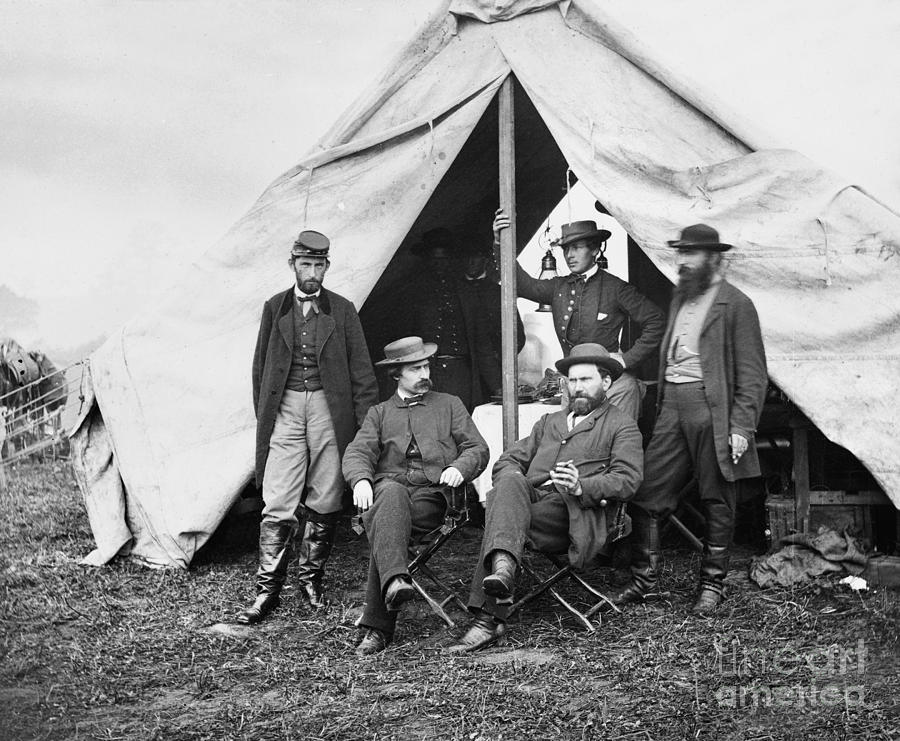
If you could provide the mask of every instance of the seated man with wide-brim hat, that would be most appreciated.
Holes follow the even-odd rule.
[[[360,509],[371,550],[364,612],[359,623],[366,631],[356,653],[366,655],[382,651],[393,639],[398,611],[415,594],[408,572],[408,547],[412,537],[423,535],[440,525],[446,508],[447,490],[475,479],[487,465],[489,449],[458,396],[431,391],[429,362],[437,350],[435,343],[424,343],[420,337],[406,337],[386,345],[384,359],[375,364],[388,367],[397,387],[395,395],[370,409],[358,433],[347,449],[342,463],[344,477],[352,489],[354,504]]]

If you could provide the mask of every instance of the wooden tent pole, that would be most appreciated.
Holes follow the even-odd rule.
[[[515,184],[515,155],[513,78],[511,73],[502,84],[499,94],[499,166],[500,204],[510,219],[509,228],[502,230],[500,250],[502,361],[503,447],[507,450],[518,438],[517,388],[518,384],[516,334],[516,207]]]

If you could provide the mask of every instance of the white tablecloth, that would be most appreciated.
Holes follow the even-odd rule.
[[[493,467],[503,450],[502,421],[502,404],[486,404],[475,408],[472,415],[473,421],[489,446],[490,452],[490,460],[483,473],[474,481],[474,485],[479,494],[479,498],[483,502],[492,485],[491,471]],[[519,430],[519,439],[528,436],[535,422],[543,415],[561,410],[559,405],[548,405],[540,403],[529,404],[520,404],[518,408]]]

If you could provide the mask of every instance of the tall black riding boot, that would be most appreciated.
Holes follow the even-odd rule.
[[[631,506],[630,511],[632,519],[632,561],[631,565],[632,579],[624,588],[610,597],[610,601],[617,606],[644,601],[655,597],[658,589],[658,580],[661,558],[658,519],[636,506]]]
[[[302,542],[299,548],[299,582],[301,593],[314,609],[324,609],[327,605],[323,584],[324,569],[334,543],[339,513],[324,515],[312,514],[306,521]]]
[[[698,598],[691,611],[697,614],[707,614],[713,611],[722,599],[724,592],[724,581],[728,571],[729,559],[729,549],[733,535],[734,523],[734,510],[726,504],[719,502],[706,502],[707,527],[706,538],[700,569],[700,589]]]
[[[290,544],[294,528],[292,524],[280,522],[269,522],[264,520],[260,525],[259,552],[259,563],[256,582],[257,596],[252,605],[241,612],[236,619],[240,624],[256,624],[265,618],[279,603],[280,593],[285,581],[290,554]]]

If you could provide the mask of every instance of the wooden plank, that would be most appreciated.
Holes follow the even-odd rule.
[[[501,231],[500,260],[501,294],[502,371],[503,439],[504,449],[508,449],[518,438],[518,386],[516,332],[516,202],[515,179],[515,129],[513,79],[511,73],[502,84],[499,94],[499,164],[500,204],[510,219],[510,227]]]
[[[836,490],[832,491],[810,491],[809,496],[809,506],[834,505],[846,505],[869,506],[888,505],[892,503],[885,494],[876,490],[860,491],[856,492]]]
[[[810,489],[808,431],[805,427],[797,427],[793,428],[793,467],[796,509],[796,521],[800,532],[807,533],[809,528]]]

